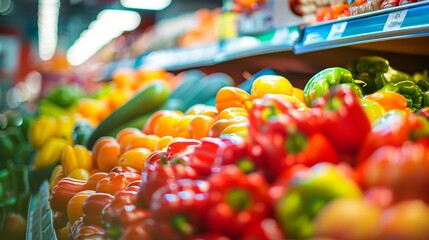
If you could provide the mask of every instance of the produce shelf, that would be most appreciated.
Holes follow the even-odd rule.
[[[280,27],[272,31],[262,34],[255,36],[242,36],[226,40],[221,43],[221,50],[217,57],[217,62],[224,62],[235,59],[269,53],[284,51],[291,51],[293,46],[298,39],[300,35],[300,31],[299,26],[295,25],[289,26]]]
[[[176,70],[197,67],[210,65],[215,63],[215,57],[220,51],[219,43],[210,44],[196,47],[186,48],[178,48],[155,51],[150,53],[145,54],[137,58],[135,65],[137,67],[145,66],[152,67],[159,67],[164,68],[168,70]]]
[[[407,38],[425,36],[429,36],[429,1],[424,1],[415,3],[363,14],[324,23],[306,26],[303,30],[301,41],[294,45],[294,53],[298,54],[332,48],[369,42],[382,41],[390,39]]]
[[[166,49],[145,53],[134,59],[125,59],[106,64],[106,69],[102,75],[102,79],[109,79],[118,68],[160,67],[170,71],[209,66],[242,58],[280,52],[290,52],[297,54],[312,52],[333,48],[379,42],[385,42],[385,40],[411,39],[429,36],[429,0],[358,15],[323,23],[302,26],[296,25],[284,26],[262,34],[236,37],[210,44],[195,47]]]

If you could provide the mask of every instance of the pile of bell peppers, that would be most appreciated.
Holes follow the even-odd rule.
[[[215,106],[197,105],[184,112],[165,110],[155,112],[141,129],[129,128],[123,129],[114,137],[105,137],[98,140],[91,150],[80,146],[66,147],[62,153],[62,165],[57,166],[51,177],[51,192],[50,205],[54,213],[54,224],[58,239],[302,239],[315,238],[356,239],[357,233],[365,239],[382,239],[401,236],[403,240],[427,235],[429,219],[412,230],[388,225],[385,217],[396,208],[412,201],[419,201],[420,206],[429,209],[429,197],[426,190],[429,186],[429,120],[423,108],[413,109],[417,106],[408,99],[424,100],[411,96],[415,91],[406,84],[415,84],[423,92],[419,86],[424,84],[407,76],[407,80],[386,83],[375,92],[368,92],[370,86],[376,87],[375,77],[401,74],[377,58],[361,58],[349,68],[331,68],[323,70],[310,79],[303,91],[295,87],[283,76],[263,76],[255,80],[249,93],[233,87],[225,87],[218,92]],[[341,231],[330,231],[323,223],[322,216],[333,209],[336,202],[343,199],[352,200],[376,209],[373,227],[363,231],[358,224],[352,224]],[[420,223],[408,214],[403,224]],[[331,220],[333,227],[343,222],[341,215]],[[359,213],[350,219],[359,221]]]

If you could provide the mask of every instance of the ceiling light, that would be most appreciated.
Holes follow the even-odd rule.
[[[55,51],[57,47],[58,39],[58,20],[60,5],[60,0],[39,0],[38,7],[38,45],[39,55],[42,60],[46,61],[50,59],[54,56]]]
[[[120,0],[121,5],[128,8],[144,9],[149,10],[161,10],[165,8],[171,4],[172,0]]]
[[[117,37],[126,31],[131,31],[135,29],[140,25],[141,19],[140,15],[136,12],[132,11],[116,10],[104,10],[98,14],[97,19],[90,23],[87,30],[83,31],[80,36],[68,50],[67,53],[67,59],[71,65],[80,65],[91,57],[104,46]]]

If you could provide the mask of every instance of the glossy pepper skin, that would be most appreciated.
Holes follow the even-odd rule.
[[[399,93],[404,96],[407,102],[407,107],[411,109],[412,113],[417,111],[422,107],[423,101],[423,93],[419,87],[413,82],[408,80],[409,81],[403,81],[395,83],[389,83],[385,85],[384,86],[381,90],[384,91],[393,91]]]
[[[153,153],[148,157],[145,168],[142,173],[142,181],[138,192],[138,196],[136,202],[136,206],[144,208],[148,208],[154,193],[161,187],[165,185],[180,179],[197,179],[198,175],[196,171],[186,163],[182,162],[180,158],[174,158],[174,154],[171,159],[167,157],[167,153],[164,151],[159,151]]]
[[[359,100],[353,91],[348,88],[338,88],[334,86],[329,91],[323,98],[320,98],[315,101],[314,107],[322,110],[322,119],[321,130],[329,139],[340,154],[353,155],[357,154],[363,142],[371,129],[371,125],[367,116],[360,104]]]
[[[275,206],[275,214],[287,238],[294,239],[306,239],[314,235],[314,230],[313,219],[323,207],[330,201],[336,198],[346,197],[347,198],[361,198],[361,192],[359,188],[352,180],[347,177],[334,165],[327,163],[321,163],[310,168],[298,171],[292,174],[285,193],[280,199]]]
[[[66,213],[67,211],[67,206],[71,198],[76,194],[81,191],[85,190],[85,181],[75,179],[66,177],[62,179],[53,187],[52,192],[50,198],[50,206],[53,211],[57,211],[59,212]]]
[[[114,196],[110,194],[106,193],[94,193],[86,199],[85,200],[83,204],[82,211],[83,209],[83,221],[85,225],[93,225],[102,226],[102,212],[104,208],[114,200]]]
[[[189,165],[198,173],[199,177],[204,178],[209,176],[212,172],[212,168],[219,166],[218,157],[221,150],[226,147],[227,143],[221,139],[208,137],[202,139],[200,145],[194,148],[192,152],[189,156]]]
[[[238,168],[232,164],[219,169],[219,172],[211,175],[207,180],[210,184],[209,199],[209,204],[210,208],[207,210],[205,218],[207,227],[209,231],[218,232],[224,234],[230,238],[235,239],[240,236],[246,227],[267,217],[270,211],[266,193],[268,189],[268,185],[263,176],[257,173],[253,173],[246,175]]]
[[[108,230],[109,237],[114,239],[118,238],[123,234],[127,227],[131,226],[140,222],[148,218],[150,213],[144,209],[136,207],[134,203],[135,203],[137,197],[137,193],[133,191],[121,190],[115,195],[113,200],[107,205],[103,208],[102,213],[102,224],[104,228]]]
[[[379,148],[361,165],[358,168],[362,183],[365,189],[373,187],[385,187],[392,190],[395,201],[400,201],[410,199],[421,199],[427,202],[429,201],[429,195],[426,190],[429,186],[429,177],[427,174],[427,168],[429,165],[429,148],[427,143],[411,142],[405,142],[400,146],[392,146],[386,145]],[[429,140],[429,136],[425,139]]]
[[[404,142],[411,141],[419,141],[429,137],[429,121],[421,116],[406,113],[406,112],[398,110],[391,110],[374,122],[371,130],[365,140],[359,153],[358,160],[361,163],[365,162],[370,155],[379,148],[386,145],[397,146],[401,146]]]
[[[353,84],[354,80],[352,74],[349,70],[343,68],[337,67],[328,68],[321,71],[315,75],[309,80],[305,86],[304,91],[304,99],[306,104],[310,107],[315,99],[324,95],[328,92],[330,87],[342,83],[346,83]]]
[[[266,177],[273,181],[280,173],[296,164],[303,164],[309,166],[316,164],[322,161],[335,163],[339,161],[338,156],[331,142],[319,129],[318,125],[321,120],[317,120],[313,113],[297,111],[291,103],[284,102],[277,99],[265,99],[262,101],[255,101],[249,116],[249,129],[251,142],[257,145],[261,148],[261,156],[252,155],[256,163],[262,162],[266,171]],[[318,156],[324,156],[323,159]]]
[[[92,153],[85,147],[81,145],[70,146],[70,145],[65,147],[61,155],[61,164],[63,167],[63,172],[65,176],[67,176],[74,170],[78,168],[84,169],[88,171],[91,171],[93,166],[92,157]]]
[[[252,101],[253,99],[251,95],[245,91],[239,88],[235,87],[222,87],[218,92],[216,96],[216,108],[219,113],[225,109],[232,107],[237,107],[242,108],[248,110],[251,108]]]
[[[111,171],[113,172],[108,173],[108,175],[100,180],[98,182],[96,186],[96,191],[99,192],[110,193],[108,194],[114,195],[118,192],[125,189],[133,182],[139,180],[141,180],[141,176],[139,173],[133,172],[117,172]]]
[[[384,91],[380,90],[373,93],[364,96],[364,99],[366,99],[377,102],[378,103],[386,110],[384,111],[389,111],[395,109],[399,109],[404,110],[407,106],[407,102],[406,98],[402,95],[396,92],[392,91]]]
[[[382,74],[387,72],[389,68],[389,62],[385,59],[381,57],[375,56],[366,56],[355,59],[350,65],[349,63],[348,69],[352,72],[354,78],[361,80],[367,85],[363,87],[365,94],[373,93],[377,88],[375,82],[376,74]]]
[[[412,81],[412,80],[411,76],[403,72],[397,70],[389,66],[388,71],[384,73],[377,73],[376,76],[375,80],[376,88],[379,89],[390,83],[397,83],[403,81]]]
[[[157,190],[153,195],[150,206],[150,213],[154,220],[162,224],[166,224],[167,226],[171,226],[174,231],[167,239],[183,239],[184,237],[196,234],[201,233],[204,228],[202,219],[206,218],[207,209],[210,205],[208,199],[209,198],[210,186],[207,181],[199,180],[182,179],[165,185]]]

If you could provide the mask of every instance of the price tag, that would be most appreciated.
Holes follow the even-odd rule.
[[[333,24],[329,33],[327,40],[335,40],[341,38],[341,37],[345,30],[347,25],[347,24],[346,20],[345,22],[337,23]]]
[[[400,28],[405,18],[407,11],[407,9],[404,10],[390,13],[388,17],[384,26],[383,31],[386,31],[398,29]]]

